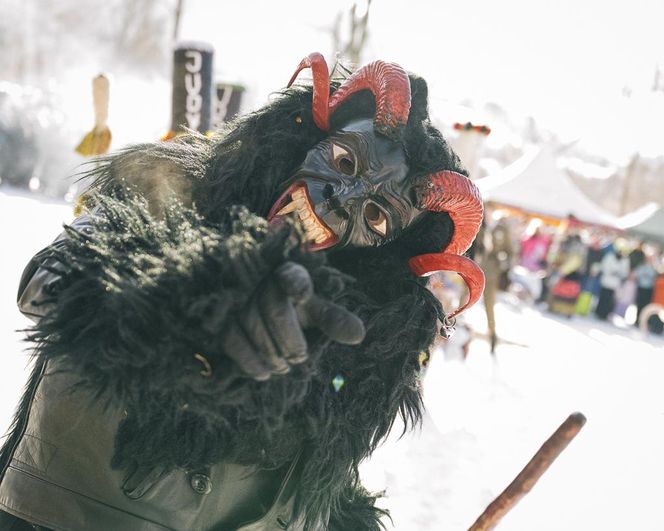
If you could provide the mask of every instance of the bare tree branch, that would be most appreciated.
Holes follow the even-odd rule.
[[[174,22],[173,41],[176,43],[179,37],[179,32],[184,0],[176,0],[175,12],[174,17]]]
[[[348,13],[348,32],[346,36],[342,26],[345,20],[341,11],[336,18],[331,30],[333,45],[335,53],[341,60],[346,61],[354,68],[360,64],[362,51],[363,51],[369,32],[368,27],[369,14],[372,0],[366,0],[366,10],[363,15],[357,16],[357,3],[353,4]]]

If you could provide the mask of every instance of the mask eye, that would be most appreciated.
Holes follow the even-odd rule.
[[[343,147],[333,143],[332,146],[332,157],[336,168],[345,175],[350,176],[355,176],[357,172],[357,162],[353,154]]]
[[[374,202],[368,202],[364,208],[364,216],[369,227],[380,236],[385,237],[388,229],[387,224],[387,216]]]

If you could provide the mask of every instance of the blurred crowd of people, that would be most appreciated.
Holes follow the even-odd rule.
[[[486,276],[486,288],[484,298],[491,349],[493,353],[497,339],[494,307],[497,291],[511,291],[525,301],[538,305],[545,310],[571,318],[575,315],[593,316],[599,320],[632,324],[652,333],[661,334],[663,326],[661,319],[664,306],[664,261],[661,250],[655,245],[604,229],[584,226],[572,219],[557,226],[543,224],[539,219],[505,215],[499,211],[488,211],[482,229],[473,248],[474,258],[481,264]]]

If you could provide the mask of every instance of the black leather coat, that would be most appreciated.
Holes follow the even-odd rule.
[[[139,466],[129,471],[111,469],[110,465],[116,429],[125,412],[113,407],[104,407],[105,400],[94,399],[84,391],[75,389],[76,376],[53,362],[38,362],[38,383],[30,397],[29,414],[18,427],[20,436],[12,449],[12,456],[0,482],[0,509],[31,523],[59,531],[111,531],[124,530],[147,531],[265,531],[285,529],[299,530],[303,525],[291,521],[295,486],[302,461],[300,457],[280,469],[266,470],[229,463],[219,463],[209,468],[200,470],[145,468]],[[58,280],[58,273],[45,269],[41,255],[37,255],[24,271],[17,301],[22,312],[36,321],[48,311],[48,305],[42,304],[49,294],[49,286]],[[84,230],[87,222],[84,216],[73,224]]]

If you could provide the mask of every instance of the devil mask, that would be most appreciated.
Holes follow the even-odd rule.
[[[377,61],[358,70],[330,96],[330,83],[327,65],[320,54],[312,54],[301,62],[289,85],[303,68],[312,68],[314,85],[312,112],[316,127],[329,132],[331,115],[353,94],[363,90],[370,90],[375,96],[376,113],[373,120],[360,118],[348,121],[311,149],[298,169],[281,190],[268,215],[270,221],[290,214],[299,218],[312,250],[379,246],[396,238],[427,212],[447,212],[454,226],[452,239],[441,252],[414,256],[409,261],[410,269],[420,277],[445,269],[459,273],[469,287],[469,301],[450,315],[455,316],[480,298],[484,284],[484,275],[475,263],[463,256],[477,234],[482,217],[482,203],[477,188],[468,178],[454,171],[444,170],[427,175],[414,177],[410,175],[408,157],[400,140],[402,131],[407,127],[411,101],[410,82],[407,74],[397,65]]]
[[[270,219],[295,212],[300,219],[314,250],[344,246],[367,247],[380,245],[395,238],[416,218],[423,213],[414,203],[407,180],[408,168],[404,151],[400,144],[376,133],[372,121],[367,118],[351,122],[314,147],[289,183],[269,214]]]

